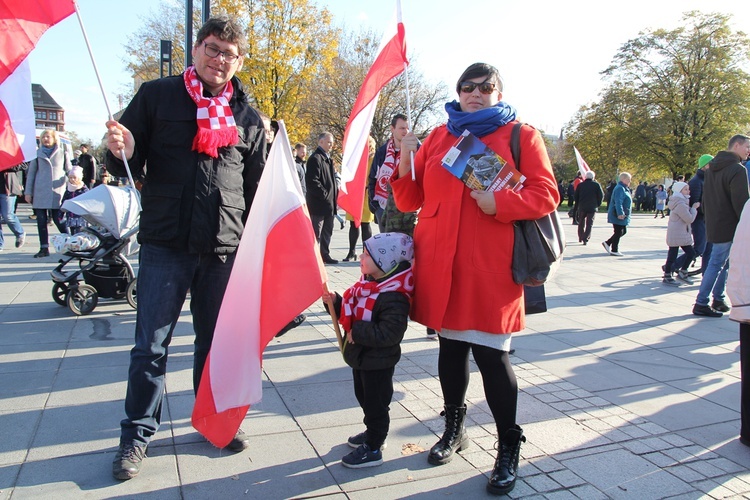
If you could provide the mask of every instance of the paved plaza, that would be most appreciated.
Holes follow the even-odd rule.
[[[473,444],[446,466],[429,466],[425,454],[442,433],[442,401],[437,372],[437,341],[426,339],[424,326],[410,322],[396,376],[390,435],[382,467],[353,470],[342,467],[339,459],[349,452],[347,437],[363,430],[362,415],[352,391],[351,372],[339,354],[331,321],[318,302],[309,308],[305,324],[270,343],[265,352],[263,401],[251,409],[242,427],[251,437],[251,448],[238,455],[214,448],[192,428],[192,326],[187,303],[171,343],[163,420],[138,477],[122,483],[111,478],[111,464],[118,442],[136,312],[123,300],[102,299],[91,315],[79,317],[52,301],[50,273],[59,258],[33,259],[39,241],[26,204],[18,211],[28,235],[26,247],[18,251],[6,231],[6,248],[0,255],[0,499],[48,498],[261,499],[306,498],[344,499],[447,498],[490,498],[484,488],[494,460],[495,429],[485,401],[480,376],[473,364],[466,423]],[[667,287],[662,284],[660,267],[666,259],[666,219],[636,214],[620,247],[625,257],[608,256],[599,243],[612,233],[605,214],[599,214],[590,245],[577,244],[576,227],[565,221],[569,245],[560,271],[546,287],[549,312],[527,317],[527,330],[514,336],[514,364],[520,388],[518,420],[529,440],[521,449],[520,478],[510,498],[565,499],[750,498],[750,449],[739,443],[739,364],[738,325],[727,318],[701,318],[690,314],[698,286]],[[330,288],[342,292],[359,277],[358,263],[327,266]],[[347,230],[336,228],[331,255],[340,260],[348,250]]]

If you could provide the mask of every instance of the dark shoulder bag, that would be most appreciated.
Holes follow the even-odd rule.
[[[514,242],[512,264],[512,271],[514,282],[528,286],[540,286],[550,279],[560,264],[565,246],[565,238],[563,226],[556,209],[552,212],[536,220],[523,220],[514,222]],[[511,153],[516,167],[520,172],[520,133],[523,123],[519,122],[514,125],[511,136]]]

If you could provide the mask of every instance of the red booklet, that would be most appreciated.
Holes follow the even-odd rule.
[[[469,189],[487,191],[496,191],[500,189],[510,189],[516,192],[522,189],[525,176],[516,169],[469,131],[465,130],[441,161],[443,166],[466,185]]]

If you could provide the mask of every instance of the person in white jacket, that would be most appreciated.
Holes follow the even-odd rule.
[[[740,323],[739,331],[740,345],[741,379],[741,417],[740,442],[746,446],[750,446],[750,200],[744,206],[735,234],[730,254],[731,267],[728,273],[726,292],[732,304],[732,308],[729,315],[730,319]]]

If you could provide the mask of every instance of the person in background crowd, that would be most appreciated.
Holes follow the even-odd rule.
[[[346,257],[343,260],[344,262],[355,261],[357,260],[356,246],[360,236],[360,228],[355,225],[354,217],[347,213],[346,218],[349,222],[349,250]],[[366,199],[363,206],[360,224],[363,244],[372,236],[372,230],[370,225],[374,220],[374,216],[369,208],[369,204]],[[369,160],[367,173],[368,177],[372,167],[374,155],[377,148],[376,143],[373,137],[369,135],[368,140],[368,146]]]
[[[338,264],[338,260],[332,258],[330,254],[330,244],[334,226],[334,218],[336,213],[338,190],[336,184],[336,171],[330,153],[335,142],[333,136],[330,132],[323,132],[318,137],[318,147],[308,159],[306,171],[306,183],[307,189],[306,200],[316,238],[319,243],[321,258],[325,264]]]
[[[607,240],[601,243],[608,254],[619,257],[624,255],[619,250],[619,243],[621,239],[627,232],[627,227],[630,221],[632,208],[632,199],[629,187],[631,180],[631,175],[627,172],[622,172],[619,177],[619,182],[614,188],[610,205],[608,211],[608,222],[613,225],[613,235]]]
[[[99,170],[98,169],[96,160],[92,155],[88,153],[89,148],[89,144],[81,144],[80,148],[81,150],[81,154],[78,159],[78,166],[83,170],[83,183],[89,189],[94,187],[97,183]]]
[[[662,218],[665,218],[665,214],[666,204],[668,196],[663,184],[658,184],[657,190],[655,194],[656,204],[656,209],[654,217],[656,219],[660,213]]]
[[[19,176],[19,172],[25,171],[28,166],[25,162],[4,171],[0,172],[0,222],[4,222],[15,236],[15,248],[20,248],[25,244],[26,234],[18,218],[15,213],[15,208],[17,197],[23,195],[23,187]],[[0,251],[4,250],[4,239],[2,223],[0,223]]]
[[[300,143],[296,143],[294,151],[294,158],[295,164],[302,189],[303,195],[306,195],[307,190],[305,180],[306,165],[307,149],[307,145]]]
[[[575,192],[575,205],[577,209],[578,218],[579,222],[578,227],[578,237],[580,242],[586,245],[590,239],[595,215],[602,203],[604,194],[600,184],[595,181],[595,172],[590,170],[586,172],[584,181],[579,184]]]
[[[699,289],[693,309],[693,314],[706,317],[721,317],[723,313],[729,311],[730,307],[725,300],[726,278],[729,265],[729,254],[737,225],[744,206],[750,195],[746,169],[740,162],[750,154],[750,138],[743,135],[735,135],[730,139],[727,150],[718,152],[710,162],[705,174],[702,205],[705,216],[707,241],[713,244],[709,261]],[[709,295],[714,298],[709,306]]]
[[[40,249],[33,258],[49,257],[48,215],[52,221],[61,233],[66,233],[66,227],[60,223],[59,212],[67,180],[66,174],[72,167],[71,161],[60,144],[59,137],[56,131],[51,129],[46,129],[40,135],[40,146],[37,152],[37,157],[29,162],[25,192],[25,200],[32,205],[36,219],[40,242]]]
[[[712,244],[706,241],[706,235],[705,220],[703,209],[698,205],[697,215],[691,225],[691,231],[693,239],[694,258],[701,257],[701,264],[699,268],[693,271],[688,271],[688,276],[695,276],[699,274],[704,275],[710,256]],[[709,162],[713,159],[713,155],[705,154],[698,159],[698,169],[688,182],[690,193],[689,205],[692,206],[702,200],[705,171],[708,167]],[[675,262],[675,268],[682,268],[686,254],[682,254]]]

